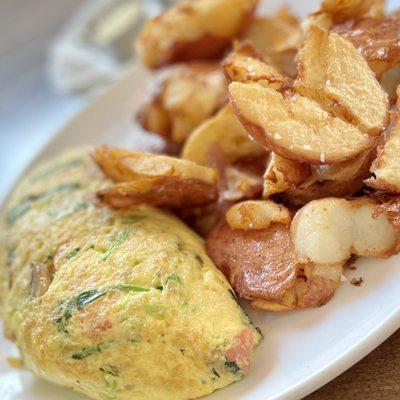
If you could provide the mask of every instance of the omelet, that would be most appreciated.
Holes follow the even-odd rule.
[[[39,376],[52,382],[72,388],[94,399],[165,400],[191,399],[208,394],[242,378],[248,371],[251,353],[261,336],[236,301],[234,293],[223,275],[206,255],[202,240],[172,214],[143,205],[129,210],[112,210],[99,203],[95,193],[112,185],[90,158],[88,148],[68,152],[34,169],[11,195],[2,218],[0,262],[1,284],[1,304],[7,337],[15,341],[20,350],[24,366]]]

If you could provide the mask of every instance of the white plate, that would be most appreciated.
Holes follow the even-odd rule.
[[[325,307],[282,314],[272,314],[249,310],[251,318],[263,331],[265,338],[257,350],[250,375],[241,381],[206,398],[212,400],[256,400],[299,399],[326,383],[344,371],[362,358],[400,327],[400,257],[395,257],[388,260],[360,260],[357,264],[358,270],[347,275],[349,282],[352,277],[363,276],[364,284],[358,288],[347,282],[342,284],[334,298]],[[41,160],[54,155],[68,147],[85,144],[106,144],[140,148],[144,144],[143,135],[138,132],[132,121],[133,112],[141,100],[149,79],[148,73],[137,67],[107,93],[86,109],[69,124],[42,150],[29,167]],[[36,378],[29,373],[11,368],[6,361],[6,357],[18,355],[16,349],[4,339],[0,337],[0,400],[78,400],[84,397]]]

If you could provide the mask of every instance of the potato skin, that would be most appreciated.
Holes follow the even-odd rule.
[[[173,216],[146,206],[124,211],[109,210],[98,202],[95,192],[111,185],[90,158],[87,151],[74,151],[41,166],[30,174],[13,192],[2,219],[0,253],[9,256],[0,260],[2,310],[8,335],[19,346],[25,367],[51,382],[70,387],[95,399],[114,398],[120,400],[182,400],[204,395],[242,378],[248,369],[249,352],[261,338],[231,296],[229,284],[206,255],[201,239]],[[242,354],[238,349],[238,341],[247,340]],[[234,362],[238,368],[235,373],[226,366]]]
[[[135,49],[140,61],[150,68],[157,68],[176,62],[203,59],[211,59],[220,56],[228,45],[246,29],[253,19],[253,14],[258,4],[258,0],[195,0],[190,2],[186,0],[181,2],[157,17],[150,20],[141,31],[135,43]]]
[[[232,229],[223,221],[212,232],[208,237],[206,243],[207,252],[216,265],[223,271],[239,296],[252,300],[262,300],[279,302],[283,300],[286,291],[293,287],[296,279],[298,268],[288,229],[282,224],[274,224],[270,229],[248,231]]]

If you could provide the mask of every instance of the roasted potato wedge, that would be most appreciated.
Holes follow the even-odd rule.
[[[102,202],[113,208],[129,208],[144,203],[150,205],[178,209],[209,204],[216,201],[218,197],[218,189],[217,185],[212,185],[197,178],[192,179],[188,178],[183,179],[178,177],[157,177],[141,178],[128,182],[118,183],[113,187],[99,191],[98,196]]]
[[[292,237],[298,261],[302,263],[312,263],[322,265],[343,265],[352,255],[378,257],[388,257],[397,253],[399,249],[399,232],[389,222],[385,214],[377,215],[376,211],[377,203],[370,199],[364,198],[350,201],[336,198],[327,198],[310,202],[296,213],[291,226]]]
[[[268,160],[266,171],[264,175],[263,192],[263,198],[268,198],[275,194],[284,192],[292,187],[297,187],[309,178],[311,174],[311,165],[295,161],[282,157],[272,151]]]
[[[362,131],[372,135],[378,135],[383,132],[389,122],[389,104],[387,94],[383,91],[365,60],[351,43],[336,33],[327,31],[318,27],[311,27],[303,46],[299,52],[298,59],[298,66],[299,74],[295,82],[295,91],[316,101],[327,111],[355,125]]]
[[[250,43],[242,43],[226,58],[223,64],[226,74],[231,81],[242,82],[257,82],[279,91],[290,85],[292,81],[288,78],[280,73],[276,68],[271,65],[266,63],[258,53],[254,49]]]
[[[342,271],[342,265],[334,266],[302,265],[297,262],[294,249],[287,224],[275,223],[270,225],[268,229],[252,230],[233,230],[225,223],[220,223],[207,238],[206,245],[207,252],[218,268],[222,270],[239,296],[250,300],[252,306],[264,310],[276,312],[292,310],[296,308],[317,307],[326,303],[333,295],[340,282]]]
[[[381,17],[377,18],[367,17],[355,20],[351,20],[339,25],[333,27],[333,31],[336,32],[351,42],[367,61],[372,69],[379,78],[384,72],[389,70],[400,63],[400,19],[397,17]]]
[[[230,98],[234,109],[241,122],[246,129],[259,143],[284,157],[301,162],[305,162],[313,164],[337,164],[353,158],[371,146],[373,142],[369,135],[339,118],[333,116],[324,110],[314,101],[293,92],[280,93],[272,89],[256,83],[244,83],[234,82],[229,85]]]
[[[400,111],[400,100],[398,100],[396,116],[395,121],[389,132],[386,142],[378,151],[378,157],[373,163],[371,171],[376,176],[366,181],[367,185],[376,189],[387,192],[400,193],[400,117],[399,119]],[[400,86],[397,91],[400,97]]]
[[[224,163],[231,164],[240,159],[246,157],[256,157],[261,156],[267,152],[262,146],[250,139],[247,133],[234,113],[231,105],[226,105],[219,113],[199,126],[189,137],[184,146],[181,158],[195,162],[201,165],[213,165],[215,162],[215,147],[217,146],[224,159]]]
[[[136,116],[138,123],[146,130],[158,134],[169,142],[182,144],[191,132],[199,125],[214,114],[227,100],[227,83],[222,69],[219,64],[208,62],[180,64],[163,70],[157,75],[150,91],[148,98],[139,110]]]
[[[157,68],[174,62],[198,59],[206,59],[218,57],[230,43],[232,39],[239,36],[251,22],[258,0],[184,0],[169,9],[159,16],[148,21],[140,33],[135,43],[136,54],[141,62],[151,68]]]
[[[226,214],[226,219],[231,229],[242,229],[246,230],[259,229],[266,229],[273,223],[281,223],[288,224],[291,220],[291,213],[286,207],[269,200],[251,200],[239,203],[231,207]]]
[[[333,25],[342,23],[351,20],[356,20],[363,17],[380,17],[385,15],[386,0],[323,0],[320,10],[310,15],[303,24],[303,30],[306,31],[312,26],[318,26],[329,30]]]
[[[99,192],[98,195],[101,200],[112,207],[121,208],[132,206],[141,203],[176,208],[195,206],[212,203],[218,199],[218,189],[219,175],[217,170],[207,167],[198,165],[190,161],[177,159],[170,157],[113,148],[101,147],[92,152],[94,159],[107,176],[118,182],[115,186]]]
[[[303,36],[299,20],[286,8],[281,8],[276,15],[269,17],[256,17],[253,21],[243,37],[243,40],[247,40],[251,42],[258,52],[263,56],[268,58],[272,63],[276,67],[286,75],[293,78],[296,74],[296,68],[295,57],[298,49],[302,41]]]

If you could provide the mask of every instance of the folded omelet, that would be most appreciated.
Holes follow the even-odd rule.
[[[24,366],[43,378],[61,385],[70,387],[95,399],[122,399],[139,400],[188,399],[205,395],[242,378],[248,369],[251,352],[260,339],[260,335],[238,304],[226,279],[206,255],[202,240],[173,215],[145,206],[123,211],[110,210],[98,202],[95,192],[112,184],[91,160],[87,150],[76,150],[63,155],[33,170],[14,191],[5,210],[1,230],[0,268],[1,276],[1,301],[7,336],[16,342],[20,350]]]

